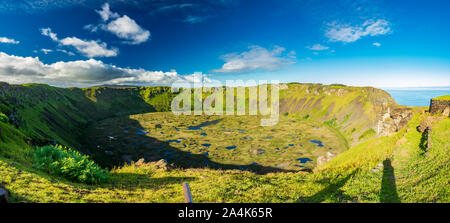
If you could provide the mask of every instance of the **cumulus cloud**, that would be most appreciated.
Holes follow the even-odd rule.
[[[16,41],[16,40],[5,37],[0,37],[0,43],[4,43],[15,44],[19,44],[20,42],[21,41]]]
[[[108,48],[107,44],[103,42],[99,41],[89,40],[83,40],[76,37],[68,37],[61,39],[58,38],[56,33],[53,33],[50,28],[42,28],[41,31],[42,35],[49,36],[53,41],[57,42],[61,45],[66,46],[71,46],[75,48],[79,52],[85,56],[90,58],[95,57],[110,57],[117,56],[119,51],[117,48]]]
[[[198,74],[181,75],[174,71],[167,72],[159,71],[150,71],[143,69],[122,68],[110,64],[106,64],[101,61],[93,59],[64,62],[58,62],[51,64],[46,64],[40,61],[39,57],[24,57],[9,55],[0,51],[0,80],[16,84],[33,82],[38,83],[45,83],[57,86],[67,87],[70,86],[76,86],[80,87],[104,84],[148,85],[169,85],[176,81],[184,81],[189,83],[196,82],[205,82],[210,80],[206,75]]]
[[[305,48],[315,51],[319,51],[328,50],[329,48],[329,47],[321,45],[322,44],[315,44],[312,46],[308,46]]]
[[[374,42],[373,45],[377,47],[380,47],[382,45],[380,43],[376,42]]]
[[[85,26],[84,28],[94,32],[98,31],[100,29],[111,33],[124,40],[123,42],[129,44],[135,45],[140,44],[147,41],[150,37],[150,32],[139,25],[132,19],[126,15],[121,16],[117,13],[111,11],[108,3],[104,3],[101,10],[97,10],[97,12],[100,16],[102,20],[102,23],[95,25],[90,24]]]
[[[292,51],[286,55],[283,55],[285,48],[279,46],[275,46],[273,50],[271,51],[259,46],[250,46],[248,51],[243,52],[239,53],[234,53],[223,55],[222,58],[226,63],[222,67],[221,69],[214,70],[215,72],[232,73],[243,73],[247,72],[260,70],[273,71],[281,69],[284,65],[295,63],[295,52]]]
[[[340,24],[336,22],[329,23],[325,35],[331,42],[343,42],[345,43],[354,42],[365,36],[373,36],[384,35],[388,34],[391,30],[390,25],[386,20],[382,19],[376,20],[369,20],[365,21],[362,25],[353,26],[348,24]]]

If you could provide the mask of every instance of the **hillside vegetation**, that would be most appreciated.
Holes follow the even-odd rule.
[[[13,85],[0,82],[0,111],[7,115],[12,123],[36,143],[43,145],[53,142],[77,148],[82,148],[79,142],[85,128],[93,123],[108,118],[149,112],[170,111],[170,103],[177,93],[173,93],[169,87],[129,87],[119,88],[97,87],[80,89],[76,88],[63,89],[41,84]],[[318,84],[281,84],[280,89],[280,114],[288,113],[307,119],[325,122],[343,133],[348,140],[354,144],[359,142],[361,136],[368,132],[377,131],[380,135],[384,132],[376,128],[382,116],[394,109],[397,105],[387,92],[370,87],[362,88],[331,85],[327,86]],[[203,99],[209,95],[204,94]]]
[[[375,128],[380,120],[390,122],[386,114],[397,105],[388,94],[378,89],[332,86],[289,84],[287,89],[282,90],[280,97],[284,102],[280,105],[288,117],[314,120],[329,126],[355,145],[328,162],[315,168],[313,172],[301,172],[258,174],[248,171],[205,168],[182,168],[159,162],[148,163],[138,162],[111,169],[107,181],[94,184],[77,183],[69,178],[34,167],[33,152],[37,147],[53,143],[70,146],[82,152],[86,152],[81,139],[85,129],[95,123],[108,118],[155,111],[166,111],[168,100],[173,97],[168,88],[134,88],[112,89],[103,87],[87,89],[63,89],[40,85],[23,86],[2,84],[0,88],[0,110],[8,118],[0,122],[0,183],[11,192],[11,202],[183,202],[181,182],[189,182],[195,202],[450,202],[449,180],[450,176],[449,158],[450,118],[435,116],[432,123],[431,148],[424,148],[424,133],[419,132],[417,127],[430,116],[423,107],[410,110],[414,114],[408,124],[396,132],[379,137],[380,132]],[[356,109],[363,109],[363,115],[350,113]],[[308,93],[303,93],[300,88],[313,89]],[[366,131],[371,131],[362,138],[361,143],[356,143]],[[386,117],[377,120],[381,115]]]

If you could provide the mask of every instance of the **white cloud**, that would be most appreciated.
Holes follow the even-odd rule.
[[[380,47],[382,45],[380,43],[376,42],[374,42],[373,45],[377,47]]]
[[[63,49],[57,49],[56,51],[64,53],[68,55],[72,56],[76,55],[74,53]]]
[[[312,46],[308,46],[305,48],[316,51],[328,50],[329,48],[329,47],[321,45],[322,44],[315,44]]]
[[[240,53],[234,53],[223,55],[222,58],[226,63],[222,67],[221,69],[214,70],[214,72],[235,73],[240,73],[254,71],[259,70],[263,70],[272,71],[281,69],[284,65],[295,63],[295,52],[291,51],[288,55],[281,55],[285,50],[285,48],[277,46],[271,51],[259,46],[250,46],[248,51]]]
[[[101,16],[102,20],[106,22],[107,21],[111,18],[112,19],[114,19],[119,17],[121,16],[117,13],[111,11],[108,3],[106,3],[102,6],[102,10],[96,10],[97,13]]]
[[[140,69],[121,68],[110,64],[106,64],[101,61],[93,59],[64,62],[58,62],[51,64],[45,64],[37,57],[24,57],[9,55],[0,51],[0,80],[16,84],[35,82],[33,83],[44,83],[62,87],[75,86],[79,87],[105,84],[125,84],[148,85],[169,85],[176,81],[194,82],[211,81],[205,75],[199,74],[181,75],[174,71],[167,72],[159,71],[151,71]]]
[[[50,28],[41,28],[41,33],[42,35],[50,37],[52,40],[57,41],[58,41],[57,34],[53,33]]]
[[[110,48],[109,50],[107,44],[103,42],[91,40],[83,40],[76,37],[67,37],[62,39],[58,39],[57,34],[53,33],[50,28],[42,28],[41,31],[42,35],[49,36],[53,40],[64,46],[71,46],[75,48],[79,52],[83,54],[84,56],[92,58],[93,57],[110,57],[117,56],[119,52],[117,48]]]
[[[142,43],[148,40],[150,36],[150,32],[147,30],[142,29],[134,20],[125,15],[113,21],[112,21],[106,25],[101,27],[105,30],[115,34],[117,36],[122,39],[126,39],[125,43],[133,44],[133,45]]]
[[[16,41],[16,40],[5,37],[0,37],[0,43],[4,43],[15,44],[19,44],[20,42],[21,41]]]
[[[172,10],[188,8],[194,7],[194,4],[190,3],[182,3],[178,4],[166,5],[161,7],[154,11],[159,12],[163,12]]]
[[[369,20],[365,21],[362,25],[354,26],[347,24],[339,24],[335,22],[328,24],[328,28],[326,31],[325,36],[332,42],[343,42],[345,43],[354,42],[365,36],[371,36],[384,35],[388,34],[391,30],[390,25],[386,20],[382,19],[375,20]]]
[[[209,17],[199,16],[188,15],[183,21],[183,22],[192,23],[190,24],[200,23],[206,20]]]
[[[49,49],[40,49],[42,50],[39,50],[45,54],[47,54],[53,52],[53,50]]]
[[[84,28],[94,32],[98,31],[99,28],[110,33],[114,34],[118,37],[125,40],[124,43],[135,45],[140,44],[147,41],[150,37],[150,32],[140,26],[132,19],[126,15],[121,16],[117,13],[111,11],[108,3],[105,3],[102,8],[102,10],[97,10],[97,12],[101,17],[104,22],[97,25],[88,24]]]

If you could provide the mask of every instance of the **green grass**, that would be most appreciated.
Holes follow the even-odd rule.
[[[359,138],[359,140],[363,140],[363,139],[372,137],[375,133],[376,134],[375,130],[373,129],[368,129],[370,130],[366,130]]]
[[[440,96],[432,99],[441,100],[450,100],[450,95],[443,95],[445,96]]]
[[[0,112],[0,122],[7,123],[9,122],[9,120],[8,116],[7,116],[4,114]]]
[[[27,161],[29,157],[29,153],[30,149],[28,143],[29,139],[22,133],[10,125],[5,123],[0,122],[1,133],[0,134],[0,157],[2,157],[23,162]]]

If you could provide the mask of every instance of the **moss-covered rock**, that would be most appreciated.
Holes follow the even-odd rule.
[[[446,96],[442,96],[431,99],[430,106],[430,113],[433,114],[442,114],[445,116],[450,117],[450,95],[444,95]]]

